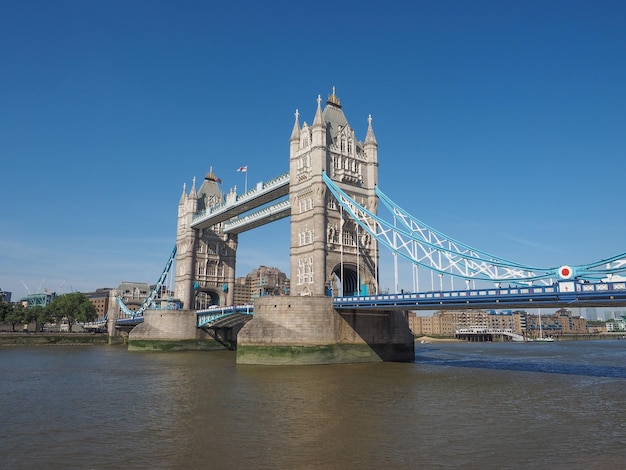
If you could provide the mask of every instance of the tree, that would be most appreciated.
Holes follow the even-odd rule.
[[[12,305],[8,302],[7,302],[3,300],[1,301],[0,302],[0,322],[4,322],[7,315],[10,311],[12,309]]]
[[[51,320],[52,318],[49,311],[47,307],[38,305],[29,309],[29,321],[35,321],[35,331],[43,331],[43,325]]]
[[[5,317],[5,322],[9,323],[12,327],[12,331],[15,332],[15,325],[19,323],[27,322],[27,309],[21,304],[11,304],[10,308]]]
[[[91,301],[82,293],[77,292],[61,295],[53,300],[48,307],[51,317],[58,322],[64,319],[68,320],[69,330],[71,333],[73,324],[77,322],[88,322],[97,319],[97,310]]]

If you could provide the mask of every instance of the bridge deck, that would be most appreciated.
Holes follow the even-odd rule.
[[[545,307],[594,307],[603,305],[626,306],[626,282],[578,284],[572,281],[564,281],[551,286],[494,288],[458,291],[450,291],[362,296],[335,297],[334,303],[335,309],[393,309],[418,310],[480,308],[510,309],[515,308],[523,309]]]

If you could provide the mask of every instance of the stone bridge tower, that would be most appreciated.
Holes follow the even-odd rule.
[[[237,243],[237,234],[224,234],[221,223],[205,229],[196,230],[190,227],[194,214],[224,202],[224,197],[218,185],[219,181],[211,170],[206,176],[200,188],[196,190],[195,177],[191,190],[187,195],[185,186],[178,206],[176,271],[175,282],[175,296],[183,302],[183,308],[190,310],[203,309],[213,305],[234,305],[235,266]]]
[[[290,140],[291,263],[291,296],[326,296],[331,288],[333,295],[351,295],[355,293],[378,293],[378,243],[345,214],[323,181],[322,174],[326,173],[340,188],[373,213],[377,213],[378,199],[374,191],[378,181],[378,146],[372,127],[372,119],[368,117],[368,127],[364,143],[358,141],[343,112],[341,104],[333,89],[322,111],[322,99],[318,97],[317,109],[312,125],[305,123],[301,127],[297,110]]]

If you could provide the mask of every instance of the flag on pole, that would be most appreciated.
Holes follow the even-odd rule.
[[[238,172],[247,172],[247,166],[242,166],[237,169]]]

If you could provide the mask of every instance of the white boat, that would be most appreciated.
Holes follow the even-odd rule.
[[[534,338],[533,342],[554,342],[554,338],[546,336],[545,338],[543,335],[542,328],[541,315],[541,311],[539,308],[538,312],[539,326],[539,336],[538,338]]]

